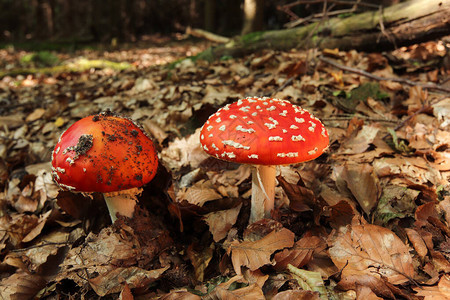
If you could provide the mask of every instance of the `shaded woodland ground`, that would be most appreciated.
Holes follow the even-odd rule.
[[[0,218],[0,293],[3,299],[99,299],[240,299],[448,299],[450,295],[450,107],[449,58],[445,41],[438,40],[382,53],[345,52],[332,49],[299,51],[262,51],[239,58],[228,57],[212,62],[182,58],[203,51],[208,45],[202,42],[165,40],[156,46],[138,49],[109,51],[85,50],[70,54],[48,53],[42,55],[57,58],[52,62],[14,49],[0,50],[2,77],[0,81]],[[250,167],[209,158],[199,146],[199,129],[210,115],[222,106],[247,96],[266,96],[288,100],[305,108],[322,120],[330,133],[330,148],[315,161],[279,168],[276,207],[271,218],[249,225]],[[138,121],[153,138],[160,156],[160,167],[154,180],[145,187],[133,219],[120,218],[112,226],[101,195],[86,196],[59,191],[50,174],[51,153],[61,133],[78,119],[108,109]],[[45,67],[49,73],[25,73]],[[106,61],[122,63],[120,68]],[[54,65],[66,67],[51,70]]]

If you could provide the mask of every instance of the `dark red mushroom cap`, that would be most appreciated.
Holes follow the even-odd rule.
[[[319,157],[328,146],[329,140],[328,133],[321,121],[307,111],[296,105],[292,104],[288,101],[270,98],[249,97],[227,105],[221,108],[207,120],[201,131],[200,141],[204,150],[210,155],[222,159],[235,162],[259,165],[281,165],[297,163],[311,160]]]
[[[84,118],[76,122],[62,134],[52,154],[52,173],[55,181],[64,189],[85,192],[108,192],[124,190],[141,186],[152,180],[156,172],[158,164],[157,154],[152,142],[138,125],[129,119],[114,115],[110,113],[101,113],[96,115]]]

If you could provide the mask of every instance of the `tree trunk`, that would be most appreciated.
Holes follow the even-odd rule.
[[[390,49],[401,46],[423,41],[450,34],[450,1],[434,0],[412,0],[397,4],[380,11],[370,11],[344,18],[333,18],[297,28],[252,33],[237,37],[225,44],[207,50],[199,55],[199,59],[213,60],[225,56],[238,56],[248,54],[261,49],[288,50],[293,48],[302,49],[317,47],[321,49],[328,48],[338,48],[342,50],[355,49],[369,51]]]
[[[244,11],[244,19],[242,31],[242,35],[247,34],[255,31],[262,30],[264,4],[264,0],[244,0],[243,13]]]
[[[204,6],[204,26],[205,30],[212,32],[215,31],[215,22],[216,0],[206,0]]]

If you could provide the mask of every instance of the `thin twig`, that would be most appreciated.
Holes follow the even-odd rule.
[[[36,245],[32,245],[32,246],[26,248],[14,249],[10,250],[10,252],[20,252],[27,251],[31,249],[43,247],[49,246],[68,245],[71,243],[69,242],[47,242],[40,244]]]
[[[368,121],[375,122],[379,122],[392,123],[397,124],[398,122],[399,121],[386,119],[368,117],[366,116],[358,116],[354,115],[352,116],[338,116],[331,118],[321,118],[321,121],[325,122],[338,121],[348,121],[356,117],[356,118]]]
[[[410,86],[417,86],[421,87],[425,89],[433,90],[443,92],[450,94],[450,88],[448,88],[431,83],[423,83],[401,78],[393,77],[382,77],[368,72],[360,69],[355,68],[342,65],[330,59],[329,59],[322,56],[318,59],[337,68],[346,71],[357,74],[379,81],[391,81],[406,84]]]
[[[328,3],[340,4],[351,5],[355,5],[368,7],[373,8],[378,8],[379,5],[368,3],[357,1],[334,0],[327,0]],[[280,6],[279,7],[280,10],[287,9],[285,8],[289,9],[295,6],[302,4],[313,4],[322,3],[326,0],[299,0],[301,1],[297,1]]]

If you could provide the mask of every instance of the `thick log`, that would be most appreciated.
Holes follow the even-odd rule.
[[[229,42],[209,49],[199,55],[200,59],[212,60],[226,56],[238,56],[248,54],[261,49],[289,50],[293,48],[302,49],[317,47],[321,49],[328,48],[338,48],[342,50],[352,49],[370,51],[380,51],[433,39],[450,34],[450,0],[412,0],[394,5],[382,10],[365,12],[345,18],[333,18],[321,21],[297,28],[258,32],[236,37]]]

